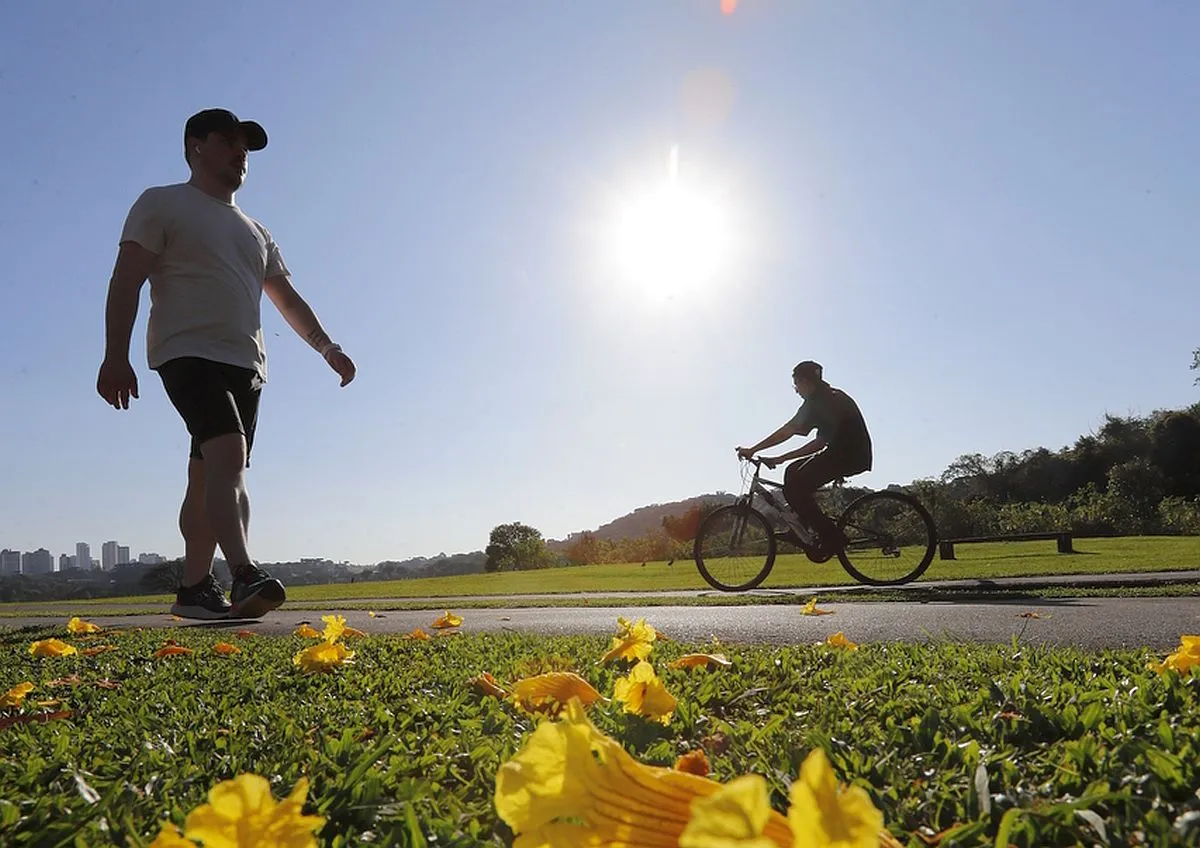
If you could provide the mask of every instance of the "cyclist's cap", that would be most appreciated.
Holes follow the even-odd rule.
[[[793,371],[793,380],[805,378],[819,381],[823,379],[823,368],[819,363],[812,361],[803,361],[796,365]]]
[[[189,118],[185,126],[185,140],[190,137],[205,138],[210,132],[224,132],[241,130],[245,137],[248,151],[259,151],[267,146],[268,138],[265,129],[257,122],[240,120],[234,113],[226,109],[214,108],[200,111]]]

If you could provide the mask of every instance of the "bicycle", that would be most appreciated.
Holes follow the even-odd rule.
[[[761,476],[762,458],[745,460],[755,468],[744,493],[734,503],[717,508],[702,521],[695,537],[694,558],[700,574],[713,588],[724,591],[747,591],[760,585],[772,570],[780,541],[793,544],[815,562],[828,561],[830,554],[818,549],[813,532],[801,524],[785,501],[782,505],[769,489],[782,490],[784,484]],[[858,582],[873,585],[900,585],[917,579],[926,571],[933,558],[937,542],[936,526],[928,510],[911,494],[890,489],[865,493],[849,503],[835,521],[843,539],[835,553],[843,568]],[[777,528],[755,504],[756,497],[782,516],[784,528]],[[840,490],[845,481],[840,479],[827,488],[832,492]]]

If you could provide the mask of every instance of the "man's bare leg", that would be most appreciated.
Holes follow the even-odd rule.
[[[212,532],[226,559],[234,578],[230,598],[232,605],[230,616],[256,618],[276,608],[286,600],[286,592],[282,583],[257,567],[250,558],[248,551],[249,501],[244,482],[244,471],[247,455],[245,439],[240,433],[215,437],[200,445],[205,465],[205,507]]]
[[[209,523],[205,506],[205,487],[206,483],[205,464],[201,459],[189,458],[187,487],[179,518],[179,526],[185,542],[185,561],[182,582],[184,586],[195,586],[211,572],[217,541]]]
[[[204,509],[213,539],[220,548],[230,568],[234,570],[251,562],[248,550],[249,501],[244,480],[247,451],[244,437],[240,432],[218,436],[204,442],[200,447],[204,468]]]

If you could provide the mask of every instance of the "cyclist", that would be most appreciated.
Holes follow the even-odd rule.
[[[786,499],[802,523],[817,533],[816,554],[826,559],[835,554],[841,542],[836,525],[817,505],[813,492],[838,477],[846,477],[869,470],[872,465],[872,444],[866,425],[858,406],[848,394],[824,381],[822,365],[812,361],[803,361],[793,368],[794,389],[805,400],[795,416],[773,433],[751,447],[739,447],[735,450],[741,459],[751,459],[758,451],[779,445],[796,435],[807,435],[816,428],[816,436],[800,448],[774,457],[759,457],[769,469],[787,460],[796,460],[785,471],[783,491]]]

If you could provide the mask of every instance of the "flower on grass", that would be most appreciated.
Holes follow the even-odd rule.
[[[415,628],[412,632],[405,634],[403,638],[410,640],[428,640],[432,637],[419,628]]]
[[[346,629],[345,617],[339,614],[321,616],[325,626],[322,634],[325,641],[332,643],[337,642],[343,635]]]
[[[767,781],[756,775],[745,776],[723,785],[702,775],[640,764],[615,741],[599,732],[589,721],[581,704],[572,700],[562,720],[542,723],[529,737],[524,747],[497,772],[494,801],[497,814],[517,833],[516,846],[569,845],[681,846],[685,848],[713,848],[738,845],[742,848],[851,848],[897,845],[883,827],[882,816],[862,789],[840,790],[823,751],[815,749],[802,764],[800,777],[791,785],[791,807],[787,819],[770,808]]]
[[[256,774],[243,774],[234,779],[219,783],[209,791],[209,802],[188,813],[182,838],[177,827],[168,821],[150,848],[178,848],[195,845],[195,840],[202,841],[206,848],[250,848],[254,846],[277,846],[281,848],[315,848],[318,844],[312,832],[323,826],[325,817],[304,815],[302,811],[308,788],[307,778],[300,778],[287,798],[277,803],[273,797],[267,779]]]
[[[503,698],[507,696],[508,692],[500,682],[495,679],[493,675],[487,672],[484,672],[479,675],[468,679],[468,685],[483,695],[499,698]]]
[[[600,660],[601,665],[617,660],[624,660],[634,662],[645,660],[651,653],[654,641],[658,638],[657,631],[642,618],[633,624],[623,617],[618,617],[618,634],[613,637],[610,649]]]
[[[13,687],[2,695],[0,695],[0,709],[19,708],[30,691],[35,688],[33,682],[23,682]]]
[[[343,643],[322,641],[300,651],[294,656],[293,663],[309,674],[320,672],[331,672],[340,666],[353,664],[354,652],[347,649]]]
[[[103,653],[118,650],[115,646],[107,644],[98,645],[83,649],[79,653],[84,656],[91,656]]]
[[[710,796],[722,788],[719,783],[694,774],[641,764],[626,752],[619,743],[599,732],[589,721],[581,703],[572,700],[562,721],[541,723],[528,738],[523,748],[497,772],[494,802],[497,813],[518,835],[514,845],[676,845],[691,819],[693,800]],[[791,835],[784,817],[769,810],[762,829],[775,837],[775,845],[791,845]]]
[[[343,635],[347,638],[365,638],[367,634],[363,631],[349,626],[345,626]]]
[[[246,639],[252,638],[258,634],[254,631],[249,629],[243,629],[236,632],[236,636],[239,638]]]
[[[836,633],[831,635],[826,639],[824,644],[828,646],[840,648],[850,651],[858,651],[859,645],[847,639],[841,630]]]
[[[1181,635],[1180,644],[1176,650],[1165,658],[1161,663],[1149,663],[1149,668],[1162,674],[1166,674],[1170,669],[1182,675],[1192,673],[1193,669],[1200,667],[1200,635]]]
[[[444,615],[435,620],[431,626],[436,629],[441,629],[459,627],[463,621],[462,617],[454,614],[451,611],[447,610]]]
[[[667,725],[670,721],[677,703],[676,699],[669,694],[649,662],[642,660],[637,663],[626,677],[620,678],[614,683],[614,698],[623,703],[625,712],[635,714]]]
[[[675,770],[706,777],[710,773],[711,767],[707,755],[703,749],[694,749],[678,757],[674,765]]]
[[[68,632],[73,635],[79,635],[97,633],[101,632],[101,628],[93,623],[83,620],[76,615],[68,621],[67,628]]]
[[[75,647],[56,638],[36,641],[31,645],[30,652],[32,656],[39,657],[57,657],[74,655],[78,652]]]
[[[293,631],[293,635],[305,638],[321,638],[322,634],[313,628],[307,623],[302,623]]]
[[[809,834],[806,844],[844,848],[867,848],[879,844],[879,834],[883,827],[883,814],[874,806],[865,790],[859,787],[839,788],[834,772],[823,750],[818,748],[811,752],[802,765],[799,778],[791,786],[788,819],[794,834]]]
[[[160,659],[171,656],[186,655],[193,653],[192,649],[170,642],[159,649],[152,654],[153,658]]]
[[[674,669],[705,667],[716,665],[728,667],[733,664],[722,654],[706,654],[699,653],[685,655],[669,663],[668,667]]]
[[[547,715],[555,717],[561,714],[568,702],[574,697],[585,707],[597,701],[606,699],[583,678],[573,672],[550,672],[524,678],[513,683],[509,694],[518,707],[529,713]]]
[[[835,611],[823,609],[816,607],[817,599],[814,595],[805,605],[801,610],[801,614],[807,616],[816,616],[834,614]]]
[[[241,652],[241,648],[229,643],[222,641],[218,641],[213,648],[214,652],[221,655],[229,655],[236,654]]]

